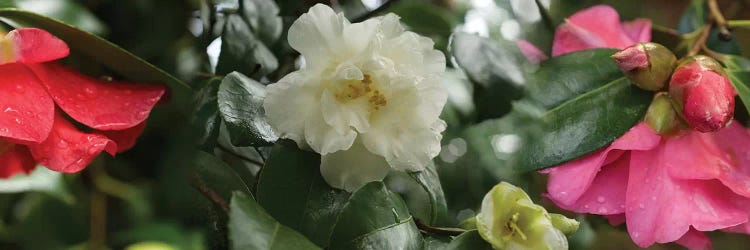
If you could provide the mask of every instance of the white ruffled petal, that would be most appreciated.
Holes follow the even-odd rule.
[[[354,100],[350,100],[346,102],[339,102],[330,91],[324,90],[321,100],[322,104],[322,115],[327,124],[336,129],[338,133],[342,134],[346,133],[354,128],[358,133],[366,132],[369,128],[369,108],[367,100],[364,98],[359,98]]]
[[[361,187],[370,182],[382,180],[388,174],[389,170],[388,164],[382,157],[375,155],[368,151],[359,143],[355,143],[350,149],[322,156],[321,161],[321,173],[326,182],[333,187],[342,189],[351,192]]]
[[[305,126],[304,130],[305,134],[305,139],[310,148],[322,155],[330,154],[337,151],[349,149],[352,145],[357,136],[357,133],[351,129],[342,133],[337,132],[333,127],[327,124],[324,120],[318,104],[316,104],[315,108],[305,121]]]
[[[311,8],[291,25],[288,32],[288,39],[290,46],[301,53],[305,59],[306,65],[310,68],[323,67],[328,66],[327,63],[343,46],[342,37],[344,26],[350,24],[342,14],[337,14],[329,7],[322,4],[317,4]]]
[[[310,114],[312,114],[319,102],[318,98],[315,95],[316,86],[305,86],[305,76],[303,72],[294,72],[289,74],[274,84],[268,85],[266,89],[267,92],[264,101],[264,108],[268,121],[271,126],[280,137],[294,140],[302,148],[309,148],[305,139],[305,121]]]

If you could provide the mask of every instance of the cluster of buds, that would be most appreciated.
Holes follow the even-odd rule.
[[[721,65],[712,58],[700,55],[686,57],[678,61],[673,53],[663,46],[655,43],[639,43],[615,53],[612,57],[626,76],[637,86],[646,90],[659,92],[655,96],[646,114],[645,122],[659,134],[669,134],[677,131],[682,127],[689,126],[693,129],[702,132],[714,132],[725,127],[731,122],[734,111],[734,101],[735,91]]]

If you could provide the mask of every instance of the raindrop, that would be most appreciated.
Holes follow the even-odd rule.
[[[604,203],[606,201],[605,197],[601,196],[598,196],[597,198],[597,202],[602,203]]]

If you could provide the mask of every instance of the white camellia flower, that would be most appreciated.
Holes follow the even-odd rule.
[[[438,118],[448,97],[441,84],[442,74],[445,70],[445,56],[433,48],[433,43],[430,39],[405,30],[396,15],[390,14],[358,23],[351,23],[341,14],[337,14],[327,6],[318,3],[293,23],[289,30],[288,40],[292,48],[300,52],[306,61],[303,68],[287,75],[277,82],[268,86],[264,107],[270,124],[281,137],[292,139],[302,148],[312,149],[322,155],[321,166],[322,177],[332,186],[352,191],[371,181],[382,180],[391,168],[404,171],[422,171],[440,151],[441,132],[445,130],[445,122]]]

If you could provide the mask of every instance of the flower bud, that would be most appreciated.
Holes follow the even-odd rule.
[[[649,107],[645,117],[645,123],[658,134],[662,135],[674,132],[679,128],[681,122],[674,108],[671,100],[666,92],[659,92],[654,97]]]
[[[693,129],[702,132],[714,132],[728,125],[734,115],[734,100],[735,92],[721,65],[712,58],[698,55],[681,60],[670,81],[669,90],[675,109]]]
[[[663,88],[668,80],[674,68],[676,61],[675,55],[668,49],[660,44],[648,42],[649,43],[640,43],[633,45],[615,53],[612,57],[616,62],[623,73],[637,86],[643,89],[653,91],[657,91]]]

